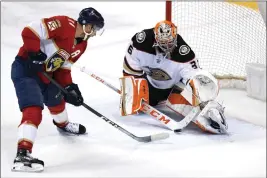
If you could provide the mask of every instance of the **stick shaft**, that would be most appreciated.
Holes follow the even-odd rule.
[[[148,142],[153,141],[153,135],[151,136],[142,137],[138,137],[133,134],[117,124],[106,117],[100,113],[89,106],[87,104],[83,103],[82,106],[96,115],[108,123],[115,128],[119,130],[125,134],[136,140],[140,142]],[[61,86],[60,84],[47,74],[48,73],[43,72],[44,76],[49,80],[63,92],[66,94],[68,94],[68,91]],[[167,138],[167,137],[159,137],[157,138],[162,139]],[[164,133],[163,135],[165,135]],[[155,138],[154,140],[156,140]]]

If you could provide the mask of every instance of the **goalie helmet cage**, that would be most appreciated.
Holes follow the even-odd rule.
[[[213,74],[220,82],[220,87],[245,89],[246,71],[245,67],[247,63],[258,63],[266,65],[266,26],[261,14],[258,9],[258,5],[256,1],[251,2],[247,2],[205,1],[166,1],[166,20],[170,20],[177,26],[178,32],[184,39],[196,54],[196,56],[199,60],[200,66]]]

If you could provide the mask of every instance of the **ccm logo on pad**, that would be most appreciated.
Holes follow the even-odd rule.
[[[169,119],[165,119],[167,118],[163,115],[162,115],[152,108],[149,107],[149,106],[142,104],[141,109],[142,111],[148,114],[162,122],[162,123],[167,124],[171,121]]]

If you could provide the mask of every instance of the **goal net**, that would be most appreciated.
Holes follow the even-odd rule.
[[[178,32],[190,46],[194,51],[199,59],[200,66],[215,75],[219,79],[237,79],[245,81],[246,79],[246,63],[257,63],[266,65],[266,27],[263,19],[258,9],[245,6],[237,3],[221,2],[196,2],[166,1],[166,19],[171,21],[177,25]],[[242,88],[246,86],[241,86]]]

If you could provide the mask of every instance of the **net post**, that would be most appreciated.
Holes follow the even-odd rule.
[[[172,1],[168,0],[166,2],[166,9],[165,16],[166,20],[171,21],[171,20],[172,16],[171,18],[172,12]]]

